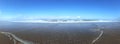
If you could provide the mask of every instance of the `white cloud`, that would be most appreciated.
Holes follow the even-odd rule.
[[[27,20],[23,21],[10,21],[13,22],[17,22],[30,23],[89,23],[102,22],[114,22],[112,21],[101,20],[95,21],[80,21],[82,20],[78,21],[71,20],[63,21],[62,20],[56,21],[51,21],[47,20],[49,21],[39,20]]]
[[[79,16],[77,16],[77,18],[82,18]]]
[[[50,20],[48,19],[76,19],[81,17],[79,16],[27,16],[22,14],[18,14],[16,15],[12,16],[14,15],[0,15],[0,20],[15,21],[19,21],[30,20],[35,20],[46,19]]]
[[[22,19],[28,20],[32,20],[43,19],[73,19],[80,18],[80,16],[22,16],[21,15]]]

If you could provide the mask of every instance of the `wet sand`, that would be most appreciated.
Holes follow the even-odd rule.
[[[9,40],[9,38],[3,34],[0,33],[0,44],[13,44],[13,41]]]
[[[6,26],[4,23],[0,28],[1,29],[5,29],[0,31],[3,31],[12,33],[18,37],[24,40],[30,41],[35,43],[36,44],[91,44],[92,41],[98,36],[100,32],[95,30],[96,28],[97,30],[97,26],[94,24],[100,25],[100,27],[104,26],[106,28],[102,31],[104,31],[103,35],[93,44],[120,44],[120,33],[119,35],[120,29],[120,25],[119,25],[120,23],[80,23],[66,24],[67,23],[63,24],[53,24],[49,23],[51,24],[47,23],[49,24],[45,23],[6,23]]]

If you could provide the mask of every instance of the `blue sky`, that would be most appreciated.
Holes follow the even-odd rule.
[[[61,16],[80,16],[81,19],[114,19],[120,17],[120,3],[119,3],[120,1],[118,0],[0,0],[0,18],[3,19],[7,20],[14,19],[23,19],[21,18],[25,17],[23,18],[32,17],[34,18],[35,16],[40,17],[38,16],[43,16],[48,17],[53,16],[57,17],[56,16],[58,17],[59,16],[63,17]]]

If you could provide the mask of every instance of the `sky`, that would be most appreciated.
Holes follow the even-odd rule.
[[[120,17],[120,3],[119,3],[120,1],[118,0],[0,0],[0,20],[14,20],[33,19],[48,18],[48,19],[51,18],[73,18],[88,19],[115,19]]]

